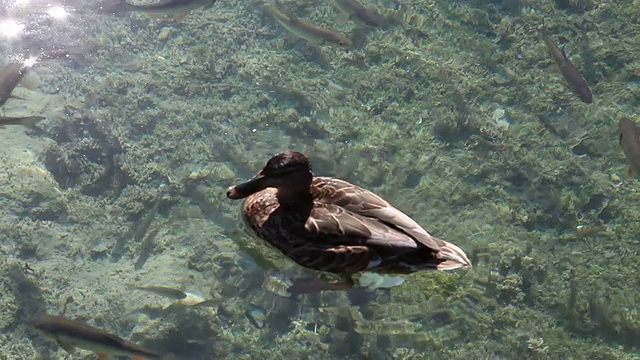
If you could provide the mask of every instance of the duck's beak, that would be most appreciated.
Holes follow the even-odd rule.
[[[234,200],[238,199],[242,199],[247,197],[266,188],[267,186],[267,182],[265,176],[260,172],[255,176],[251,179],[245,182],[229,188],[227,192],[227,197]]]

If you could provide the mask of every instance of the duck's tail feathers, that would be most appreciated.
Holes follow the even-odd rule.
[[[438,263],[437,268],[439,270],[451,270],[459,268],[471,268],[471,263],[467,256],[462,249],[455,245],[446,241],[442,241],[442,244],[436,257],[442,261]]]

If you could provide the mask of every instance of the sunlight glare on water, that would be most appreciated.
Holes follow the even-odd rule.
[[[47,12],[51,17],[57,20],[66,20],[69,16],[70,15],[66,10],[64,7],[58,5],[48,6]]]
[[[22,35],[25,25],[16,19],[12,18],[5,18],[0,20],[0,37],[7,39],[15,39]]]

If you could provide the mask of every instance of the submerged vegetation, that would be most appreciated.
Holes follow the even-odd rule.
[[[86,57],[77,63],[51,62],[33,71],[44,80],[36,93],[24,89],[1,108],[9,116],[43,115],[36,132],[11,125],[1,129],[0,217],[0,358],[32,359],[45,350],[63,359],[57,347],[40,340],[24,324],[29,317],[45,312],[73,317],[146,346],[190,359],[237,358],[484,359],[636,359],[640,345],[637,262],[640,227],[639,179],[625,175],[627,165],[618,144],[617,123],[624,116],[638,122],[640,43],[637,25],[640,6],[634,1],[391,1],[373,0],[362,2],[382,19],[379,27],[337,21],[340,11],[329,3],[280,1],[277,8],[350,37],[352,47],[313,46],[288,33],[254,1],[218,1],[211,9],[197,10],[180,22],[167,18],[151,19],[142,14],[99,14],[79,0],[69,22],[49,24],[53,39],[31,30],[22,40],[0,44],[5,53],[20,54],[32,48],[73,44],[86,50]],[[228,187],[251,176],[269,156],[289,147],[311,155],[315,174],[345,178],[381,195],[439,237],[452,241],[467,252],[475,268],[465,272],[412,274],[401,287],[373,292],[358,290],[288,299],[272,286],[284,276],[309,273],[277,257],[256,260],[254,254],[273,256],[240,230],[239,206],[224,197]],[[537,33],[541,28],[562,47],[591,87],[594,103],[585,105],[568,88],[562,76],[548,70],[553,63]],[[181,306],[130,288],[167,286],[203,295],[207,306]],[[259,265],[276,263],[281,273],[275,275]]]

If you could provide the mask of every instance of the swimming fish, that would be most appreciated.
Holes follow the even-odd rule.
[[[81,57],[83,54],[76,49],[58,49],[44,52],[38,56],[31,57],[23,61],[17,61],[8,63],[0,69],[0,108],[11,98],[20,98],[12,95],[12,93],[17,86],[22,83],[22,86],[30,90],[34,90],[37,86],[37,76],[29,77],[29,71],[37,64],[48,61],[60,59]]]
[[[622,149],[629,164],[629,175],[635,174],[636,176],[640,176],[640,127],[633,121],[627,118],[624,118],[619,121],[619,142]]]
[[[319,27],[309,22],[304,21],[290,14],[286,14],[282,12],[273,5],[266,5],[265,8],[268,13],[275,18],[277,22],[281,24],[286,29],[297,36],[306,40],[315,45],[332,44],[347,47],[351,46],[352,44],[351,40],[345,36],[329,29]]]
[[[248,308],[245,312],[245,316],[249,321],[250,323],[258,328],[263,328],[267,319],[267,313],[265,309],[256,305],[250,304],[249,303]]]
[[[151,360],[162,359],[162,354],[142,347],[112,334],[77,321],[71,320],[65,317],[49,315],[42,315],[30,321],[31,325],[55,341],[66,351],[70,353],[75,352],[75,347],[91,351],[97,354],[99,360],[108,360],[110,355],[117,356],[126,356],[134,360],[140,360],[147,359]]]
[[[215,299],[206,299],[200,294],[187,291],[183,291],[175,288],[162,286],[146,286],[142,287],[132,286],[131,289],[149,292],[160,296],[175,300],[172,304],[167,306],[176,305],[208,307],[220,302]]]
[[[356,0],[333,0],[334,5],[347,16],[351,20],[373,27],[377,27],[381,25],[380,19],[373,11],[365,7],[359,2]]]
[[[583,103],[591,104],[593,100],[591,91],[586,81],[575,66],[570,61],[563,50],[558,47],[549,36],[541,32],[540,33],[548,52],[555,62],[559,70],[568,84],[570,88],[579,98]]]
[[[32,116],[14,117],[10,117],[0,116],[0,126],[9,125],[21,125],[29,128],[33,128],[38,122],[46,118],[42,116]]]
[[[35,58],[20,62],[12,62],[5,65],[0,71],[0,108],[11,98],[16,96],[11,95],[14,90],[24,78],[36,62],[37,62]]]
[[[176,300],[181,300],[187,298],[187,293],[181,290],[169,287],[161,286],[145,286],[143,287],[133,286],[132,289],[137,290],[148,292],[164,297]]]
[[[147,4],[140,4],[136,5],[128,2],[125,0],[110,0],[110,3],[106,3],[102,4],[102,11],[115,12],[141,12],[156,15],[173,15],[177,18],[182,18],[191,11],[200,8],[208,9],[214,5],[217,0],[160,0],[156,2]]]

